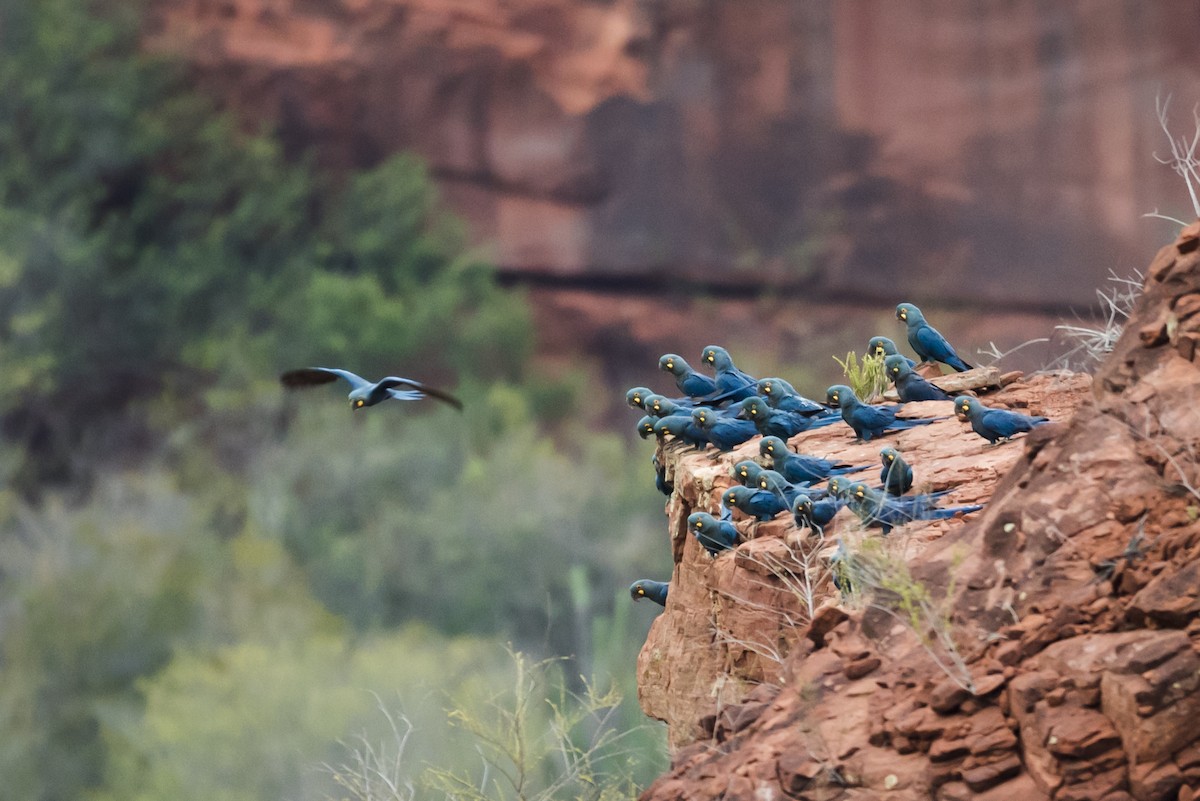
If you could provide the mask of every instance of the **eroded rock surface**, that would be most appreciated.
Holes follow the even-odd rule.
[[[676,563],[671,600],[651,631],[639,663],[640,698],[648,714],[667,720],[676,749],[672,770],[645,792],[643,799],[1056,799],[1191,799],[1200,781],[1200,622],[1196,617],[1200,592],[1200,459],[1200,375],[1195,362],[1200,324],[1200,227],[1198,222],[1160,252],[1149,270],[1146,291],[1114,352],[1091,383],[1083,376],[1036,376],[988,397],[986,402],[1046,415],[1057,421],[1016,442],[990,448],[952,418],[886,438],[916,467],[918,486],[953,490],[943,503],[988,502],[984,510],[963,519],[912,524],[894,532],[889,542],[934,599],[948,598],[950,634],[960,665],[935,640],[937,625],[910,626],[895,616],[845,603],[823,577],[816,582],[812,612],[780,559],[806,559],[816,545],[785,520],[738,524],[746,540],[735,552],[710,560],[680,525],[689,510],[714,509],[731,460],[757,454],[756,441],[717,462],[692,454],[672,461],[677,490],[668,507]],[[793,439],[805,451],[875,465],[879,445],[853,443],[846,428],[835,426]],[[844,510],[825,537],[862,538]],[[937,403],[911,407],[904,414],[939,414]]]
[[[1111,0],[1105,4],[1016,2],[816,3],[776,0],[153,0],[146,25],[149,46],[185,55],[201,79],[257,129],[270,124],[294,154],[312,148],[324,163],[349,167],[369,166],[402,149],[418,152],[479,242],[491,244],[498,262],[511,270],[569,276],[582,272],[727,281],[753,273],[755,280],[813,285],[833,296],[885,287],[900,264],[912,296],[1087,304],[1097,276],[1113,265],[1134,265],[1163,229],[1140,218],[1156,204],[1187,202],[1174,174],[1153,164],[1155,95],[1175,92],[1182,126],[1199,71],[1192,50],[1200,25],[1190,0]],[[870,220],[866,237],[846,222]]]

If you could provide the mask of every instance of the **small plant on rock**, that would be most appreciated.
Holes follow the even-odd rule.
[[[857,591],[867,597],[869,606],[884,612],[909,628],[939,668],[958,685],[970,692],[975,691],[971,675],[954,639],[948,601],[953,595],[954,575],[958,560],[951,567],[951,583],[942,602],[935,600],[926,585],[913,577],[904,558],[888,552],[883,539],[871,538],[863,541],[857,551],[848,552],[843,559],[844,570]]]
[[[883,358],[878,356],[865,355],[860,359],[855,351],[849,351],[845,360],[832,357],[842,368],[848,384],[857,396],[864,402],[870,402],[887,388],[888,384]]]

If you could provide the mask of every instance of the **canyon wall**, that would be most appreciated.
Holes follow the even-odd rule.
[[[1190,134],[1200,68],[1194,45],[1200,34],[1200,13],[1190,0],[1040,3],[1034,0],[798,2],[783,0],[155,0],[145,26],[148,47],[185,54],[201,79],[253,126],[268,125],[297,153],[313,148],[323,163],[368,166],[401,148],[426,157],[447,198],[505,270],[555,279],[661,285],[669,276],[751,292],[763,283],[802,289],[805,297],[894,299],[898,276],[911,299],[1042,308],[1085,303],[1110,269],[1126,275],[1174,229],[1140,216],[1157,208],[1183,217],[1187,199],[1181,181],[1152,158],[1166,147],[1155,118],[1155,96],[1173,92],[1177,132]]]

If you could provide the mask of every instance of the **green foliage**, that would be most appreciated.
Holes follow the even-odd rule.
[[[629,799],[636,791],[632,778],[646,773],[646,768],[661,770],[655,759],[657,749],[635,741],[646,725],[625,729],[614,720],[620,698],[616,690],[601,691],[584,681],[580,693],[568,690],[558,661],[538,661],[510,649],[505,685],[484,689],[479,683],[454,694],[443,719],[430,725],[415,719],[408,704],[402,714],[391,711],[388,703],[379,700],[373,722],[387,724],[341,742],[340,755],[323,766],[337,792],[324,797],[329,801],[412,801],[416,799]]]
[[[0,65],[0,246],[0,344],[5,348],[9,379],[0,390],[0,415],[42,462],[25,483],[77,474],[81,459],[105,451],[86,434],[167,388],[191,398],[216,384],[254,389],[284,366],[331,363],[382,376],[416,364],[424,377],[463,369],[487,377],[516,377],[532,344],[523,300],[497,288],[488,267],[465,252],[462,227],[442,213],[423,167],[408,155],[396,157],[336,188],[301,165],[288,164],[273,141],[243,136],[205,100],[187,90],[174,66],[137,54],[135,29],[122,17],[82,15],[78,3],[52,0],[45,3],[7,3],[0,10],[6,57]]]
[[[849,351],[844,360],[832,357],[841,366],[848,385],[863,402],[869,403],[887,388],[888,384],[883,357],[866,355],[859,359],[855,351]]]
[[[164,667],[179,644],[210,645],[248,636],[262,642],[337,632],[343,627],[308,597],[281,549],[269,543],[238,541],[225,548],[205,528],[194,504],[174,491],[162,477],[131,477],[103,482],[88,506],[76,510],[53,500],[42,511],[23,509],[0,543],[0,565],[12,579],[0,584],[0,610],[6,625],[0,651],[0,770],[15,798],[71,798],[97,780],[105,752],[96,737],[99,707],[127,715],[139,705],[134,682]]]
[[[280,541],[308,572],[315,592],[331,609],[364,627],[388,625],[417,615],[452,633],[498,631],[529,643],[543,642],[549,629],[558,653],[587,654],[588,629],[575,624],[577,614],[595,614],[590,598],[573,610],[570,576],[577,570],[586,585],[627,586],[629,563],[669,570],[666,553],[655,543],[657,501],[649,470],[630,469],[639,461],[626,442],[615,435],[593,435],[572,440],[572,454],[538,431],[525,406],[513,402],[512,389],[499,384],[469,407],[463,420],[447,409],[422,422],[384,412],[353,419],[340,403],[327,409],[309,405],[297,419],[295,436],[262,454],[248,473],[250,523],[260,535]],[[506,420],[500,430],[492,430],[495,417]]]
[[[274,798],[301,793],[306,766],[364,719],[374,690],[463,690],[463,697],[494,698],[503,671],[474,634],[576,656],[579,673],[628,677],[639,638],[625,599],[610,590],[628,585],[630,564],[650,573],[669,569],[649,467],[619,437],[597,435],[576,419],[582,391],[525,375],[533,341],[526,299],[497,286],[491,268],[468,250],[462,226],[442,211],[422,164],[401,154],[364,173],[333,178],[285,159],[276,141],[244,133],[188,87],[178,65],[138,52],[137,8],[110,2],[0,0],[0,345],[6,358],[0,413],[6,448],[0,450],[0,770],[6,793],[25,799]],[[406,374],[456,388],[469,401],[466,413],[396,404],[353,417],[333,388],[285,398],[275,378],[283,368],[319,364],[347,367],[365,375]],[[419,725],[440,719],[442,710],[404,704]],[[613,713],[623,726],[641,714],[628,702]],[[661,756],[661,737],[638,741]]]
[[[421,627],[412,627],[381,637],[355,642],[334,634],[269,645],[247,642],[208,653],[180,653],[164,671],[141,683],[146,707],[138,716],[104,716],[104,733],[109,749],[105,792],[96,795],[97,801],[155,799],[245,801],[316,796],[313,767],[330,757],[333,742],[369,723],[378,697],[393,697],[397,687],[406,687],[399,700],[411,712],[424,734],[413,753],[414,759],[432,759],[451,749],[445,737],[437,734],[442,713],[430,692],[432,688],[483,696],[504,681],[508,668],[495,647],[468,638],[451,642]]]
[[[632,797],[637,792],[630,779],[633,754],[624,747],[625,734],[610,724],[621,697],[614,690],[602,691],[587,682],[580,694],[569,693],[550,662],[533,662],[520,653],[513,655],[517,673],[512,688],[485,701],[459,705],[449,713],[450,722],[468,735],[468,744],[483,757],[483,768],[467,772],[434,765],[428,772],[428,782],[442,797],[456,801],[548,801],[566,799],[605,801]]]

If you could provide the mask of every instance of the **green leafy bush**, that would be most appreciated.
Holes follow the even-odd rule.
[[[515,378],[526,363],[532,341],[524,299],[496,287],[489,267],[466,251],[462,226],[442,212],[424,168],[404,154],[340,183],[316,175],[304,165],[287,163],[275,142],[238,133],[231,120],[186,87],[176,66],[138,53],[134,21],[115,14],[88,16],[75,1],[0,5],[0,29],[6,56],[0,64],[0,251],[0,345],[5,349],[8,379],[0,390],[0,412],[10,435],[35,452],[21,480],[28,488],[45,479],[69,479],[110,448],[90,434],[122,417],[136,431],[136,404],[170,390],[189,400],[192,416],[211,387],[240,388],[243,402],[283,368],[308,364],[339,364],[370,376],[409,371],[444,379],[461,370],[482,377]]]

